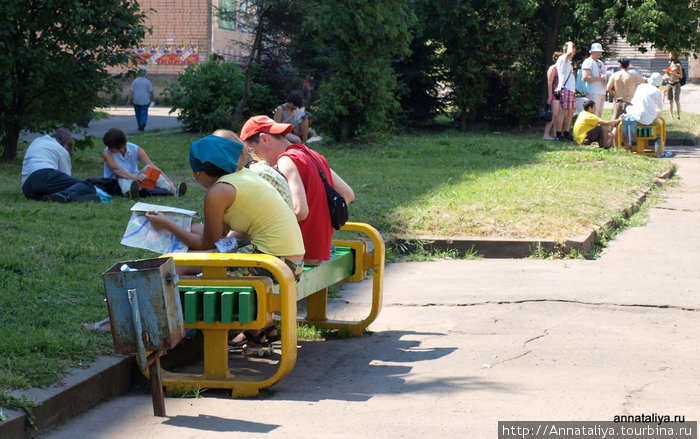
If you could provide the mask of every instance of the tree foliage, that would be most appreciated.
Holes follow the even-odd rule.
[[[392,67],[394,61],[408,54],[411,35],[409,30],[415,20],[415,16],[404,0],[389,0],[378,2],[367,0],[344,0],[333,2],[318,0],[308,6],[310,12],[305,18],[303,35],[308,36],[318,52],[317,63],[320,59],[326,67],[320,87],[318,118],[324,121],[325,129],[339,139],[344,140],[365,133],[383,130],[388,127],[391,115],[400,111],[396,93],[396,74]]]
[[[243,122],[235,120],[235,110],[244,93],[245,83],[245,78],[239,67],[231,62],[219,62],[211,60],[203,64],[190,64],[183,73],[179,74],[178,81],[169,85],[165,91],[165,101],[174,108],[180,110],[179,118],[186,130],[197,132],[210,132],[220,128],[238,130]],[[256,81],[256,77],[260,70],[256,65],[250,87],[250,95],[242,112],[243,117],[247,117],[257,114],[271,114],[273,108],[270,103],[275,101],[275,94],[266,86]]]
[[[0,90],[0,142],[3,147],[2,160],[15,159],[20,130],[46,131],[61,125],[71,126],[83,120],[86,114],[90,114],[95,106],[101,104],[100,91],[113,89],[120,77],[112,75],[107,71],[107,67],[133,65],[133,58],[127,51],[142,40],[147,30],[144,25],[145,15],[140,11],[138,2],[130,0],[3,0],[0,5],[0,70],[4,73]]]

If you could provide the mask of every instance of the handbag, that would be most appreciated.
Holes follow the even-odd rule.
[[[309,152],[302,148],[299,148],[309,156],[314,163],[324,184],[326,193],[332,227],[338,231],[348,220],[349,218],[346,201],[328,182],[323,171],[318,165],[313,157]]]
[[[540,111],[538,117],[541,121],[550,122],[552,119],[552,114],[551,107],[548,105]]]

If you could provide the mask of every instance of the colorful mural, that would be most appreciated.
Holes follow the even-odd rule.
[[[138,58],[140,64],[171,65],[186,65],[199,62],[199,45],[150,45],[136,47],[133,51],[134,56]]]

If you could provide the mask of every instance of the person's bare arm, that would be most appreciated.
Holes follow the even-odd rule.
[[[152,162],[143,148],[138,147],[138,151],[137,156],[139,160],[143,166],[150,166],[160,171],[163,177],[170,185],[174,187],[174,183],[165,175],[165,173]]]
[[[304,186],[297,168],[293,161],[288,156],[282,156],[277,163],[278,168],[288,181],[292,197],[294,212],[298,222],[307,218],[309,213],[308,201],[306,195]]]
[[[274,114],[273,118],[275,122],[281,123],[283,119],[283,110],[281,107],[277,107]]]
[[[224,226],[224,213],[229,206],[235,201],[236,189],[231,185],[224,183],[218,183],[209,189],[205,197],[204,206],[204,226],[203,234],[200,234],[184,230],[173,222],[165,215],[161,213],[151,212],[147,212],[146,216],[157,230],[165,229],[181,240],[193,250],[207,250],[215,248],[215,243],[223,235],[226,230]]]
[[[355,196],[354,192],[350,186],[336,173],[331,168],[331,172],[332,182],[334,187],[336,191],[342,195],[345,200],[348,205],[355,200]]]
[[[555,68],[554,66],[550,66],[547,72],[548,86],[548,88],[547,103],[551,105],[552,99],[552,95],[553,91],[552,89],[552,85],[554,78],[554,74]]]
[[[108,168],[117,176],[123,178],[134,180],[141,181],[146,177],[139,174],[133,174],[124,168],[119,165],[111,154],[103,149],[102,153],[103,159]]]

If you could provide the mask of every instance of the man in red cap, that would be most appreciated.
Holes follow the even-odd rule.
[[[291,124],[278,123],[269,117],[263,115],[250,118],[243,126],[240,137],[253,154],[271,164],[276,164],[278,168],[287,179],[290,187],[295,214],[301,230],[306,251],[304,265],[317,265],[323,261],[330,259],[331,238],[333,233],[324,184],[319,174],[319,167],[323,172],[330,183],[344,198],[348,205],[356,198],[351,187],[331,169],[325,157],[302,144],[293,144],[284,136],[293,129]]]

